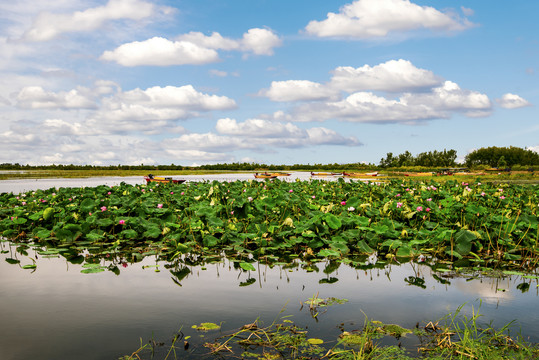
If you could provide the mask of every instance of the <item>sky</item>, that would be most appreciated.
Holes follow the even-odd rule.
[[[539,22],[539,1],[463,0],[193,0],[19,0],[0,2],[0,163],[107,165],[194,165],[240,162],[279,164],[379,163],[390,151],[394,155],[409,151],[414,155],[427,151],[456,149],[459,161],[476,148],[514,146],[539,151]]]

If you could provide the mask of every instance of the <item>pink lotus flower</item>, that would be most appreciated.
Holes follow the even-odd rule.
[[[415,209],[419,212],[421,212],[423,210],[422,206],[419,206]]]
[[[291,189],[290,188],[289,193],[293,193],[293,190]]]
[[[184,192],[181,192],[181,195],[184,195]]]
[[[430,212],[431,210],[431,209],[427,207],[425,210],[426,212]]]
[[[425,200],[429,202],[432,201],[432,198],[428,198],[429,199]]]
[[[111,194],[110,190],[107,194],[107,195],[111,195]]]
[[[404,205],[403,204],[402,202],[397,202],[396,206],[398,207],[396,208],[400,208]]]
[[[505,199],[505,196],[501,195],[503,196],[500,196],[501,201],[502,200]]]
[[[312,199],[315,199],[317,197],[314,195],[313,194]]]
[[[344,206],[345,204],[346,206],[346,201],[341,201],[341,203],[340,204]]]
[[[119,220],[119,224],[122,225],[126,224],[125,223],[125,220]]]
[[[484,192],[483,192],[479,195],[484,196],[487,194]]]
[[[163,204],[159,204],[158,203],[157,208],[161,209],[163,206]]]
[[[103,206],[100,208],[102,212],[106,211],[107,209],[107,207],[105,206]]]
[[[396,197],[400,197],[401,195],[399,192],[396,196]]]
[[[171,191],[170,194],[173,195],[175,193]]]

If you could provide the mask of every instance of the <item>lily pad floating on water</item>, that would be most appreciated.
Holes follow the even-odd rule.
[[[218,330],[222,327],[221,326],[214,323],[208,322],[204,322],[206,323],[202,323],[199,325],[193,325],[192,328],[197,330],[200,331],[205,331]]]

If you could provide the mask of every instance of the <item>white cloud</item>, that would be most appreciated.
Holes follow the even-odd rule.
[[[535,145],[537,146],[530,146],[525,149],[529,150],[534,151],[534,152],[539,153],[539,145]]]
[[[210,75],[220,77],[227,77],[229,74],[225,71],[223,71],[215,69],[211,69],[209,72]]]
[[[77,122],[70,123],[62,119],[46,119],[41,125],[35,126],[44,134],[53,134],[65,136],[69,136],[90,135],[94,134],[94,130],[84,127],[81,123]]]
[[[321,127],[314,127],[306,130],[309,138],[309,145],[337,145],[356,146],[363,145],[354,137],[345,137],[339,134],[333,130]]]
[[[238,123],[235,119],[219,119],[215,129],[221,134],[246,138],[250,139],[252,143],[262,146],[268,145],[286,147],[300,147],[325,144],[326,145],[346,145],[353,146],[362,144],[354,137],[345,137],[332,130],[320,127],[307,129],[303,129],[289,122],[281,122],[258,119],[249,119],[242,123]]]
[[[442,86],[434,88],[430,93],[422,93],[414,94],[408,93],[403,96],[402,100],[409,105],[424,105],[442,111],[454,111],[463,112],[468,115],[474,117],[478,114],[482,116],[486,113],[490,112],[492,105],[487,95],[474,91],[461,89],[456,83],[449,81],[445,81]]]
[[[449,118],[454,112],[459,112],[471,117],[485,116],[491,112],[491,103],[487,96],[478,92],[460,89],[458,85],[447,80],[442,86],[434,88],[428,93],[404,93],[399,99],[391,99],[368,92],[356,92],[339,101],[333,102],[316,102],[303,105],[293,108],[288,115],[280,112],[274,114],[274,118],[281,119],[287,119],[291,121],[324,121],[330,119],[339,119],[344,121],[357,122],[386,123],[390,122],[397,123],[413,123],[420,121],[444,118]]]
[[[16,95],[17,106],[21,108],[42,109],[48,108],[49,109],[87,109],[96,108],[95,101],[90,97],[89,90],[84,88],[74,89],[67,92],[60,92],[56,93],[52,92],[46,92],[41,86],[28,86],[30,87],[25,87]]]
[[[114,61],[123,66],[137,66],[146,65],[163,66],[193,64],[197,65],[215,62],[219,60],[218,53],[212,49],[202,47],[194,43],[185,41],[171,41],[167,39],[159,37],[152,37],[154,38],[139,42],[138,41],[124,44],[111,51],[105,51],[100,58],[101,60]]]
[[[152,135],[166,131],[183,132],[183,128],[176,128],[176,121],[200,116],[201,112],[232,109],[236,107],[235,101],[225,96],[212,95],[199,92],[191,84],[179,87],[172,86],[160,87],[156,86],[143,90],[139,88],[124,92],[119,92],[113,96],[102,99],[102,106],[87,122],[87,126],[100,129],[105,132],[118,133],[124,133],[130,131],[142,131]]]
[[[344,5],[338,13],[328,13],[326,19],[321,21],[311,21],[305,28],[309,34],[321,37],[346,37],[360,39],[365,39],[386,37],[391,33],[401,34],[403,32],[421,29],[427,29],[437,31],[458,31],[466,29],[473,25],[466,19],[460,19],[453,14],[441,12],[432,7],[415,5],[408,0],[356,0],[350,4]]]
[[[338,94],[338,92],[319,83],[313,82],[306,80],[289,80],[285,81],[273,81],[269,89],[260,91],[259,95],[267,97],[273,101],[285,102],[290,101],[321,100],[335,98]]]
[[[217,32],[213,32],[209,37],[200,32],[189,32],[189,33],[178,36],[178,40],[192,43],[204,48],[212,49],[217,50],[237,50],[241,47],[241,43],[239,41],[224,37]]]
[[[191,32],[180,36],[173,41],[160,37],[156,37],[143,41],[137,41],[124,44],[113,50],[104,52],[99,59],[110,61],[114,61],[123,66],[137,66],[144,65],[165,66],[193,64],[197,65],[211,63],[219,61],[218,50],[235,51],[241,51],[258,55],[272,55],[274,47],[280,46],[282,42],[276,34],[267,29],[253,28],[243,35],[242,39],[237,40],[226,38],[214,31],[209,37],[199,32]]]
[[[278,36],[268,29],[257,28],[253,28],[248,30],[248,32],[244,34],[241,43],[241,48],[247,52],[251,52],[257,55],[273,55],[273,48],[281,46],[282,42]]]
[[[306,136],[304,131],[295,125],[288,123],[275,122],[258,119],[249,119],[242,123],[238,123],[235,119],[226,118],[224,119],[219,119],[216,125],[216,129],[220,134],[238,136],[263,138],[270,137],[284,137],[288,138],[292,137],[299,138],[305,138]]]
[[[416,90],[428,89],[441,84],[442,79],[431,71],[422,69],[416,67],[408,60],[398,59],[400,60],[391,60],[372,67],[367,65],[357,68],[346,66],[342,66],[335,69],[329,85],[333,88],[349,92],[362,91],[381,91],[398,92]]]
[[[514,109],[528,106],[532,106],[529,102],[518,95],[510,93],[508,93],[503,95],[501,99],[496,99],[497,103],[503,108],[510,109]]]
[[[156,6],[149,2],[141,0],[110,0],[105,5],[65,14],[56,14],[48,12],[41,12],[35,19],[30,29],[25,32],[23,38],[32,41],[43,41],[50,40],[63,33],[89,31],[94,30],[102,26],[107,21],[124,19],[135,20],[140,20],[152,16],[157,11]],[[162,8],[165,12],[171,10],[168,8]]]

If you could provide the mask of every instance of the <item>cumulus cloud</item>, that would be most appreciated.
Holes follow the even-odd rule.
[[[211,63],[219,61],[219,56],[217,50],[238,51],[260,55],[272,55],[275,47],[280,46],[282,42],[277,35],[268,29],[253,28],[243,35],[242,39],[237,40],[224,37],[215,31],[209,37],[199,32],[191,32],[180,36],[174,40],[170,40],[160,37],[156,37],[143,41],[138,41],[124,44],[113,50],[104,52],[100,58],[101,60],[114,61],[123,66],[136,66],[145,65],[164,66],[192,64],[197,65]]]
[[[288,80],[286,81],[273,81],[269,89],[264,89],[259,92],[259,96],[265,96],[274,101],[282,102],[295,101],[319,100],[335,98],[338,94],[338,92],[329,87],[323,85],[319,83],[313,82],[306,80]]]
[[[510,93],[508,93],[503,95],[500,99],[496,99],[496,102],[503,108],[510,109],[514,109],[528,106],[532,106],[529,102],[518,95]]]
[[[21,108],[42,109],[89,109],[97,107],[95,101],[90,97],[89,90],[84,88],[74,89],[67,92],[48,92],[39,86],[29,86],[24,88],[17,94],[16,98],[17,106]]]
[[[194,43],[185,41],[173,41],[160,37],[154,37],[144,41],[137,41],[121,45],[117,48],[111,51],[105,51],[100,58],[101,60],[114,61],[123,66],[137,66],[146,65],[163,66],[193,64],[197,65],[215,62],[219,60],[218,53],[212,49],[202,47]]]
[[[407,93],[401,98],[407,105],[422,106],[427,106],[440,111],[453,111],[462,112],[469,116],[484,116],[490,113],[492,105],[487,95],[474,91],[462,89],[456,83],[449,81],[445,81],[442,86],[433,88],[431,92],[415,94]]]
[[[31,41],[45,41],[50,40],[63,33],[89,31],[94,30],[102,26],[105,22],[109,21],[125,19],[132,20],[140,20],[154,15],[158,9],[155,5],[149,2],[141,0],[109,0],[105,5],[65,14],[56,14],[48,12],[41,12],[35,19],[30,29],[25,32],[23,39]],[[167,13],[171,8],[160,8]]]
[[[471,117],[484,116],[491,111],[491,103],[487,96],[478,92],[460,89],[457,84],[447,81],[442,86],[434,88],[429,93],[404,93],[399,99],[392,99],[377,95],[371,92],[356,92],[339,101],[333,102],[324,102],[312,103],[298,106],[292,109],[290,114],[276,113],[273,117],[281,119],[285,118],[294,121],[324,121],[330,119],[339,119],[344,121],[357,122],[384,123],[414,123],[418,121],[448,118],[455,112],[459,112]]]
[[[431,71],[418,68],[407,60],[400,59],[398,60],[391,60],[372,67],[367,64],[361,67],[355,68],[348,66],[342,66],[335,69],[329,85],[333,88],[348,92],[363,91],[367,90],[397,92],[428,89],[441,84],[442,79]]]
[[[156,86],[143,90],[139,88],[124,92],[120,91],[113,96],[103,99],[101,108],[87,121],[89,126],[97,126],[110,132],[143,131],[149,133],[159,133],[174,125],[175,121],[199,116],[201,112],[232,109],[236,107],[235,101],[225,96],[212,95],[199,92],[191,84],[179,87],[172,86],[160,87]]]
[[[493,107],[487,95],[479,92],[460,88],[456,83],[444,80],[428,70],[418,68],[409,61],[400,59],[390,61],[374,66],[365,65],[357,68],[340,66],[333,71],[330,81],[324,84],[316,83],[305,80],[274,81],[269,89],[260,90],[259,94],[267,97],[274,101],[303,101],[308,103],[294,106],[287,114],[280,110],[268,117],[280,121],[322,121],[333,119],[356,122],[386,123],[390,122],[413,123],[420,121],[451,117],[452,113],[462,113],[469,117],[477,117],[489,115]],[[392,96],[383,96],[378,92],[385,92]]]
[[[260,119],[249,119],[242,123],[238,123],[235,119],[225,118],[223,119],[219,119],[216,125],[216,129],[220,134],[237,136],[250,137],[264,138],[268,137],[305,138],[306,134],[302,129],[290,123],[273,122]]]
[[[235,119],[219,119],[215,129],[221,134],[252,139],[255,140],[248,142],[254,145],[276,145],[286,147],[299,147],[317,145],[341,145],[356,146],[362,144],[354,137],[345,137],[332,130],[320,127],[307,129],[303,129],[289,122],[281,122],[258,119],[249,119],[239,124]]]
[[[217,134],[211,132],[207,133],[200,133],[184,134],[175,138],[166,139],[161,142],[162,147],[167,153],[176,157],[202,161],[221,161],[229,159],[231,151],[241,151],[262,152],[273,151],[279,148],[300,148],[318,145],[334,145],[357,146],[363,145],[354,137],[345,137],[330,129],[320,127],[307,129],[301,129],[297,125],[258,119],[249,119],[243,122],[239,122],[234,119],[226,118],[218,120],[216,127]]]
[[[329,12],[325,20],[319,21],[313,20],[305,27],[306,33],[320,37],[345,37],[359,39],[369,39],[386,37],[392,33],[399,33],[421,29],[426,29],[436,31],[461,31],[474,25],[466,19],[460,19],[455,14],[447,12],[445,13],[428,6],[419,6],[407,0],[356,0],[350,4],[344,5],[337,13]]]
[[[248,32],[244,34],[241,43],[241,47],[244,51],[253,53],[257,55],[273,55],[273,48],[281,46],[282,42],[280,38],[269,29],[254,28],[248,30]]]

